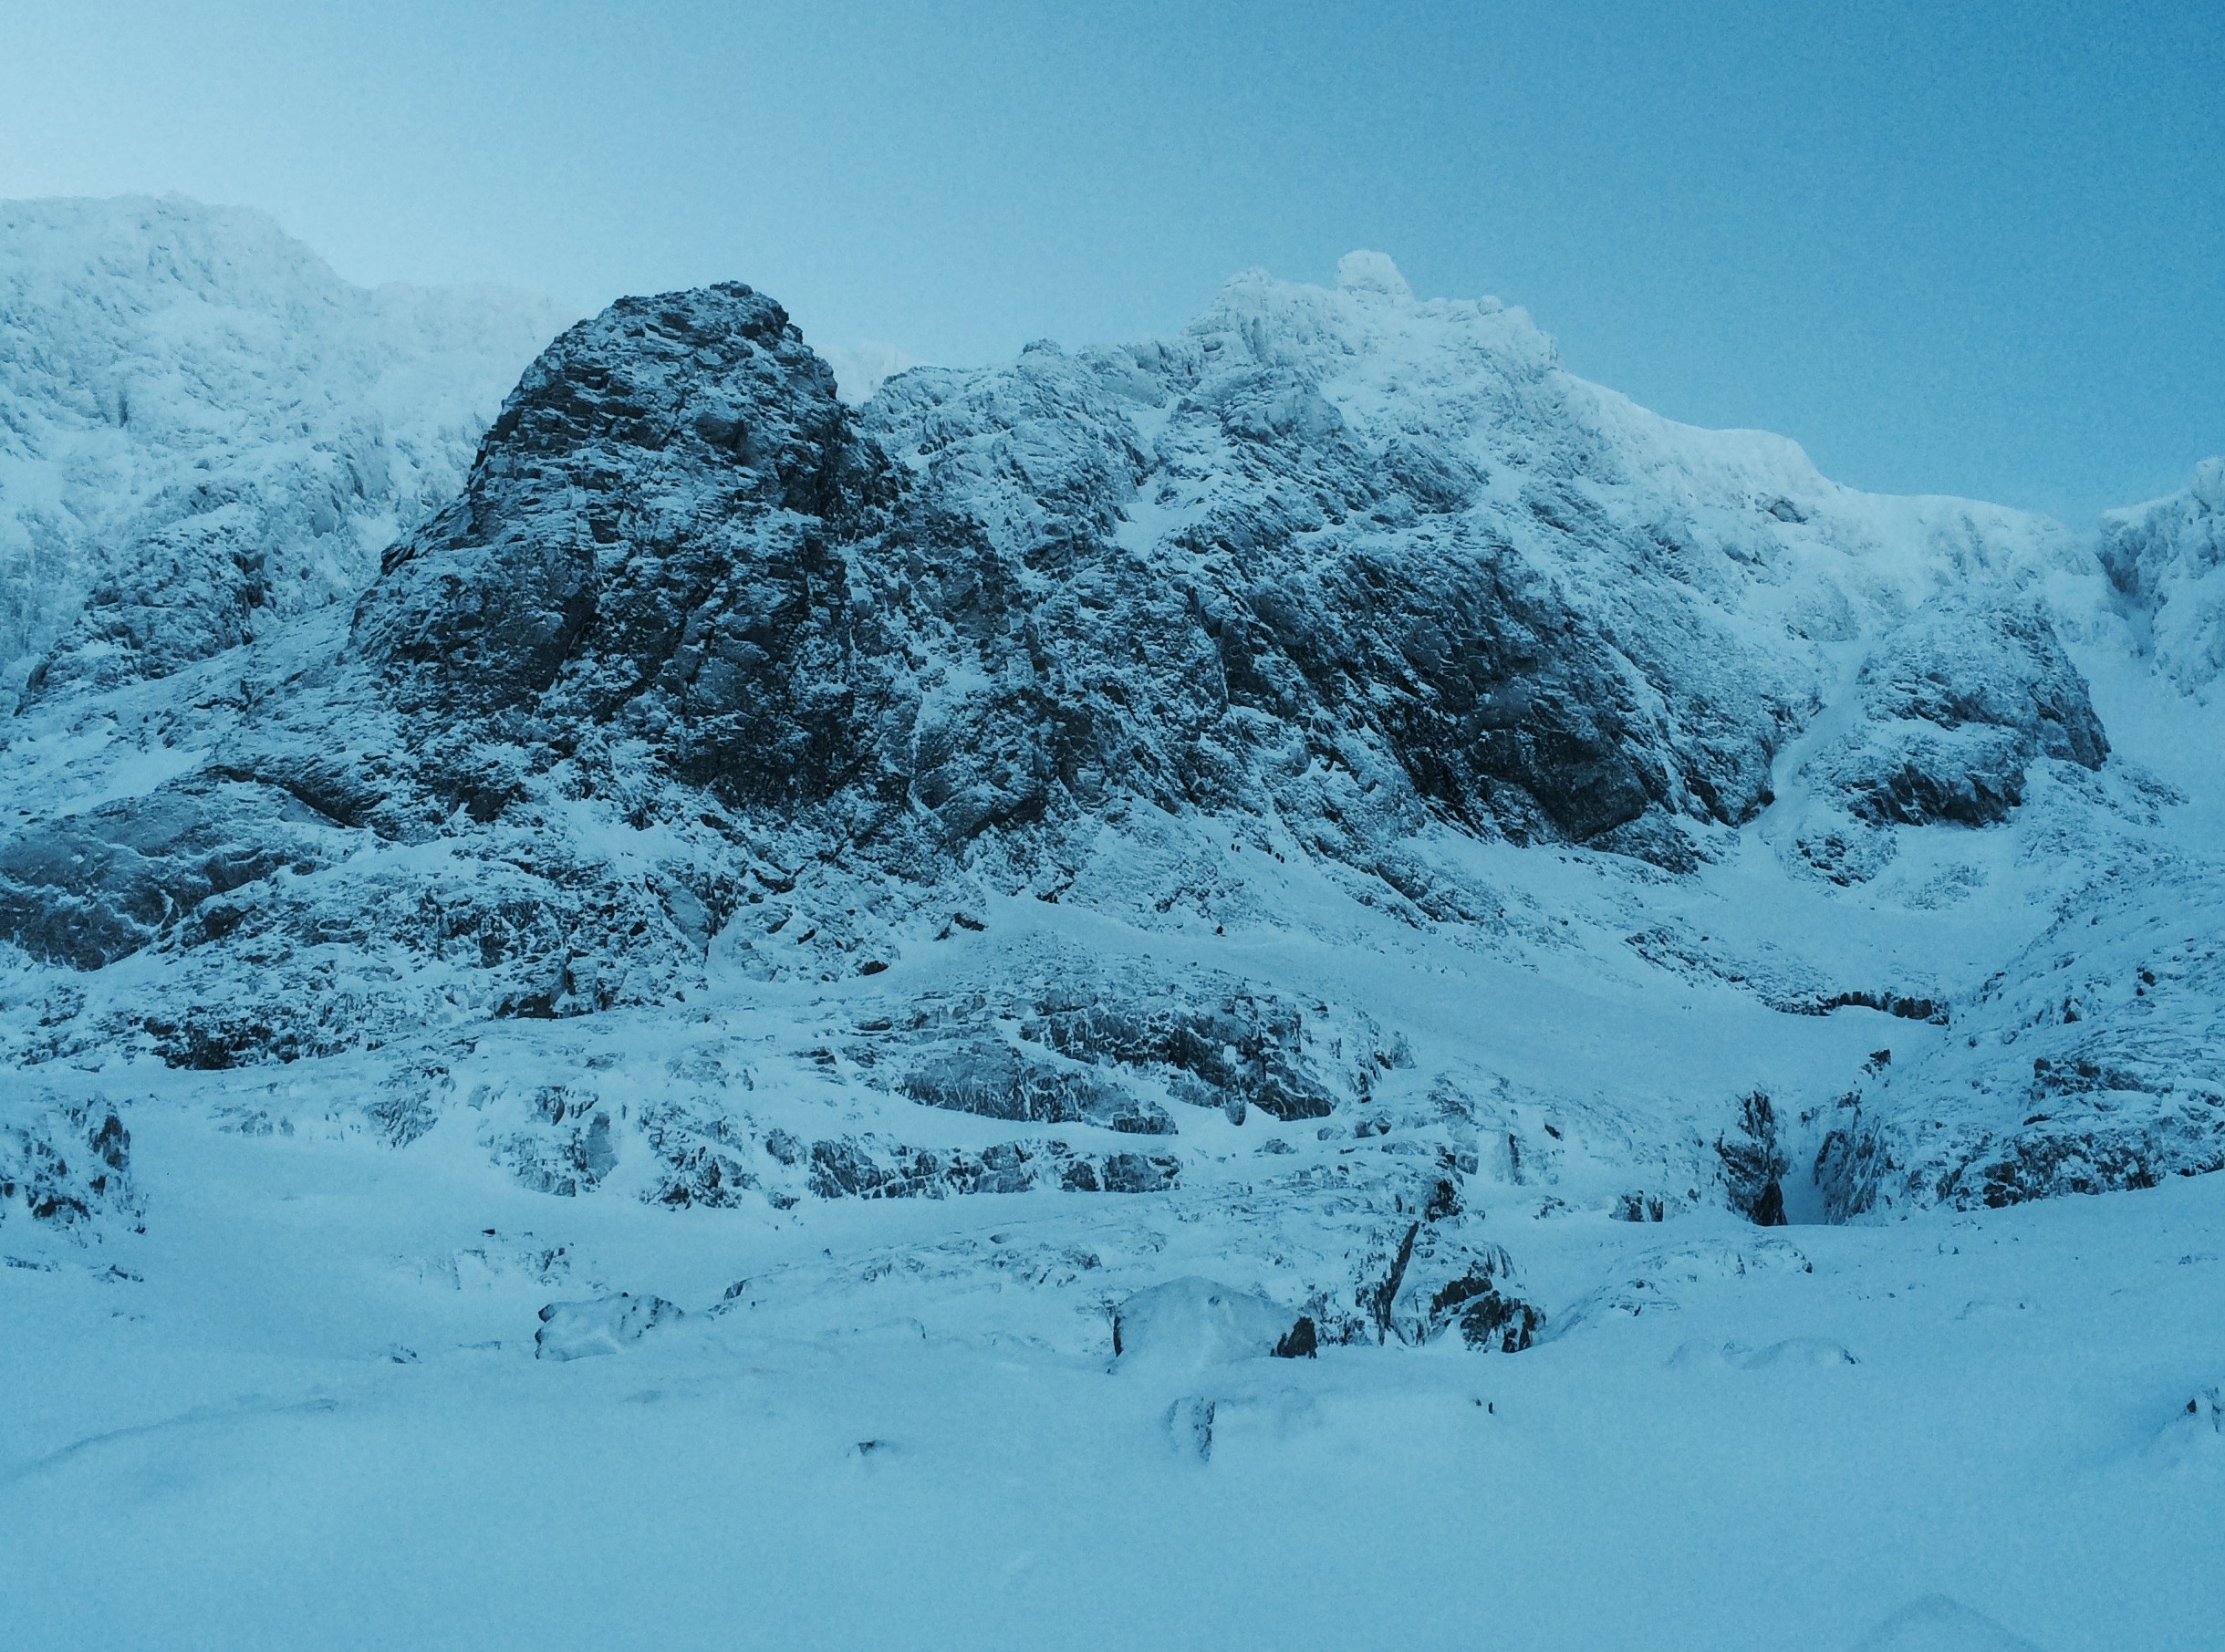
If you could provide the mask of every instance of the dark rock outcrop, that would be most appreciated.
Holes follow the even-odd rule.
[[[127,956],[192,915],[209,899],[265,880],[284,870],[306,874],[339,850],[335,824],[289,795],[261,787],[204,777],[33,827],[0,846],[0,937],[44,961],[91,971]]]
[[[1716,1138],[1715,1150],[1720,1160],[1729,1207],[1760,1226],[1782,1226],[1787,1221],[1782,1181],[1790,1166],[1780,1139],[1781,1125],[1769,1095],[1757,1090],[1741,1099],[1736,1127]]]
[[[875,789],[868,773],[897,662],[892,639],[869,631],[870,591],[854,590],[843,545],[872,532],[888,489],[879,456],[852,436],[829,369],[806,348],[779,307],[737,285],[627,301],[564,334],[530,369],[488,433],[462,500],[388,555],[383,574],[359,606],[353,649],[384,672],[399,704],[452,731],[565,753],[590,729],[644,741],[669,774],[736,805],[817,804],[853,782]]]

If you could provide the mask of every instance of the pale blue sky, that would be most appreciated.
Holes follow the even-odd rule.
[[[1803,442],[1827,473],[1867,488],[1973,494],[2087,520],[2099,508],[2178,487],[2225,429],[2225,5],[1747,4],[900,5],[444,4],[0,4],[0,196],[169,191],[266,208],[355,279],[491,280],[535,286],[585,309],[618,294],[739,276],[782,298],[816,343],[885,340],[929,360],[991,360],[1044,335],[1072,344],[1176,328],[1242,266],[1319,281],[1356,245],[1390,252],[1421,294],[1494,295],[1528,307],[1575,369],[1678,419],[1776,429]]]

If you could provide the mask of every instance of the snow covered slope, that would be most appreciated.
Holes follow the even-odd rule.
[[[967,372],[917,368],[846,402],[778,305],[737,285],[620,301],[532,364],[489,429],[459,495],[396,540],[352,603],[316,608],[161,678],[31,697],[0,746],[0,1240],[58,1346],[112,1289],[186,1319],[274,1233],[304,1249],[231,1350],[181,1353],[164,1416],[219,1417],[284,1457],[336,1415],[383,1461],[494,1383],[526,1407],[546,1369],[624,1367],[547,1416],[613,1421],[629,1394],[712,1396],[740,1357],[768,1392],[937,1369],[925,1411],[844,1446],[858,1476],[918,1449],[939,1463],[984,1449],[950,1417],[988,1391],[1031,1439],[1221,1473],[1247,1438],[1264,1470],[1341,1483],[1328,1460],[1401,1446],[1370,1422],[1286,1449],[1308,1415],[1409,1400],[1431,1440],[1501,1365],[1651,1416],[1663,1360],[1704,1392],[1693,1468],[1756,1390],[1777,1393],[1757,1461],[1807,1445],[1841,1465],[1939,1349],[1974,1364],[2014,1343],[1850,1304],[1949,1283],[1949,1246],[2044,1232],[2059,1250],[2116,1223],[2160,1267],[2173,1244],[2198,1267],[2216,1190],[2180,1179],[2225,1166],[2225,750],[2183,617],[2198,609],[2209,473],[2097,545],[2034,516],[1956,500],[1864,496],[1822,479],[1790,443],[1679,427],[1568,375],[1521,312],[1415,298],[1387,259],[1354,255],[1333,290],[1246,275],[1173,338]],[[2147,1531],[2178,1483],[2126,1465],[2218,1379],[2169,1274],[2174,1332],[2110,1392],[2122,1531]],[[165,1422],[120,1397],[58,1408],[7,1449],[89,1505],[120,1495],[78,1460],[84,1441]],[[1889,1646],[1975,1621],[1918,1581],[1801,1586]],[[1599,1644],[1638,1627],[1538,1605],[1538,1645]],[[1786,1616],[1760,1614],[1651,1644],[1784,1645]],[[1492,1471],[1564,1480],[1565,1418]],[[1989,1589],[1984,1610],[2109,1645],[2101,1616],[2025,1614]],[[2117,1313],[2089,1268],[2053,1305],[2076,1325]],[[1893,1372],[1861,1405],[1819,1386],[1892,1348]],[[1051,1566],[1100,1592],[1131,1586],[1138,1534],[1104,1567]],[[1857,1498],[1846,1543],[1880,1543],[1893,1498]],[[1383,1504],[1401,1520],[1473,1518],[1460,1494]],[[2174,1475],[2209,1472],[2191,1426],[2158,1444]],[[2141,1621],[2171,1646],[2214,1586]],[[1706,1320],[1691,1350],[1656,1345],[1664,1315]],[[1712,1495],[1746,1495],[1761,1471],[1705,1473]],[[2085,1192],[2089,1215],[2001,1208]]]
[[[159,675],[244,640],[276,620],[359,589],[384,545],[452,495],[501,395],[566,317],[547,301],[496,289],[355,288],[263,215],[171,198],[0,203],[0,691],[11,695],[29,678],[37,695]]]
[[[2225,1605],[2212,1513],[2225,1494],[2216,1305],[2225,1283],[2225,1179],[1872,1226],[1758,1231],[1717,1210],[1634,1226],[1597,1210],[1513,1224],[1547,1298],[1588,1304],[1563,1334],[1515,1356],[1331,1345],[1315,1358],[1227,1357],[1206,1334],[1114,1356],[1107,1308],[1066,1324],[1065,1297],[1122,1295],[1107,1275],[1225,1275],[1255,1261],[1243,1231],[1167,1208],[1097,1228],[1106,1204],[1053,1191],[959,1200],[828,1203],[782,1227],[746,1209],[672,1213],[621,1198],[549,1199],[435,1133],[400,1155],[304,1096],[218,1119],[182,1098],[135,1109],[134,1153],[149,1175],[148,1233],[85,1247],[0,1226],[6,1336],[0,1338],[0,1605],[18,1637],[40,1645],[287,1652],[307,1647],[1010,1648],[1348,1648],[1883,1652],[2209,1652]],[[607,1316],[602,1355],[536,1359],[552,1323],[584,1354],[583,1309],[622,1290],[681,1311]]]

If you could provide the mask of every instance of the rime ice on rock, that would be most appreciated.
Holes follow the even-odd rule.
[[[491,289],[357,288],[260,213],[169,198],[0,203],[0,699],[57,697],[170,673],[255,637],[302,610],[351,597],[375,571],[379,550],[451,497],[503,392],[563,318],[546,300]]]
[[[1344,255],[1338,262],[1336,285],[1340,291],[1357,294],[1375,294],[1398,299],[1409,299],[1413,296],[1409,286],[1389,256],[1378,252],[1357,250]]]
[[[172,681],[38,699],[6,759],[33,807],[0,826],[0,928],[33,982],[3,1023],[22,1060],[142,1055],[185,1073],[359,1060],[379,1070],[360,1111],[405,1148],[452,1119],[528,1188],[683,1208],[1048,1192],[1259,1201],[1294,1241],[1290,1283],[1320,1340],[1526,1346],[1546,1325],[1485,1227],[1492,1210],[1727,1205],[1771,1222],[1911,1200],[2000,1202],[2209,1168],[2217,1160],[2214,961],[2189,955],[2129,992],[2129,973],[2060,993],[2034,924],[1974,925],[1968,957],[1916,945],[1861,914],[1947,911],[1993,877],[2106,930],[2127,904],[2072,896],[2051,868],[2164,841],[2166,795],[2116,759],[2079,666],[2115,626],[2091,552],[2052,523],[1962,501],[1872,499],[1825,482],[1789,442],[1676,426],[1568,375],[1526,316],[1489,303],[1415,299],[1388,258],[1357,253],[1327,290],[1244,275],[1176,337],[1081,350],[1040,345],[997,369],[911,369],[855,409],[775,302],[738,283],[621,301],[547,347],[490,424],[459,494],[391,542],[344,614],[313,612],[243,645],[234,597],[190,587]],[[1835,1013],[1928,1029],[1891,1068],[1804,1075],[1755,1159],[1725,1153],[1755,1086],[1709,1039],[1747,1040],[1757,1065]],[[2185,639],[2216,490],[2211,472],[2111,542],[2116,590]],[[607,1012],[670,1030],[676,1051],[583,1072],[567,1040]],[[1565,989],[1618,1032],[1563,1028],[1586,1067],[1509,1055],[1551,1031]],[[1642,1083],[1624,1069],[1676,1044],[1688,1008],[1724,1018]],[[2198,846],[2157,876],[2200,903],[2217,878]],[[745,1057],[705,1045],[725,1017],[776,1043]],[[1472,971],[1481,986],[1450,1021],[1431,997]]]

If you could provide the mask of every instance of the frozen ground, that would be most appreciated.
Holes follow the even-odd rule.
[[[137,1139],[165,1221],[85,1252],[12,1231],[1,1278],[0,1611],[18,1645],[120,1647],[1989,1647],[2212,1648],[2225,1616],[2218,1514],[2224,1506],[2225,1181],[1975,1212],[1932,1211],[1885,1226],[1757,1229],[1720,1215],[1637,1226],[1597,1215],[1527,1223],[1530,1280],[1554,1311],[1592,1294],[1648,1296],[1648,1312],[1599,1314],[1512,1359],[1452,1348],[1325,1347],[1317,1359],[1112,1360],[1108,1325],[1051,1310],[1031,1280],[1048,1269],[1085,1276],[1064,1195],[832,1206],[808,1229],[756,1210],[673,1216],[628,1200],[547,1200],[471,1157],[411,1163],[361,1137],[311,1127],[244,1138],[185,1105],[140,1108]],[[606,1357],[535,1359],[536,1310],[618,1282],[685,1310]],[[827,1256],[931,1252],[957,1242],[1010,1252],[1011,1274],[962,1284]],[[1935,1595],[2001,1626],[1942,1639],[1932,1610],[1876,1641],[1863,1636]],[[1175,1270],[1211,1265],[1163,1211],[1110,1243],[1159,1228]]]

